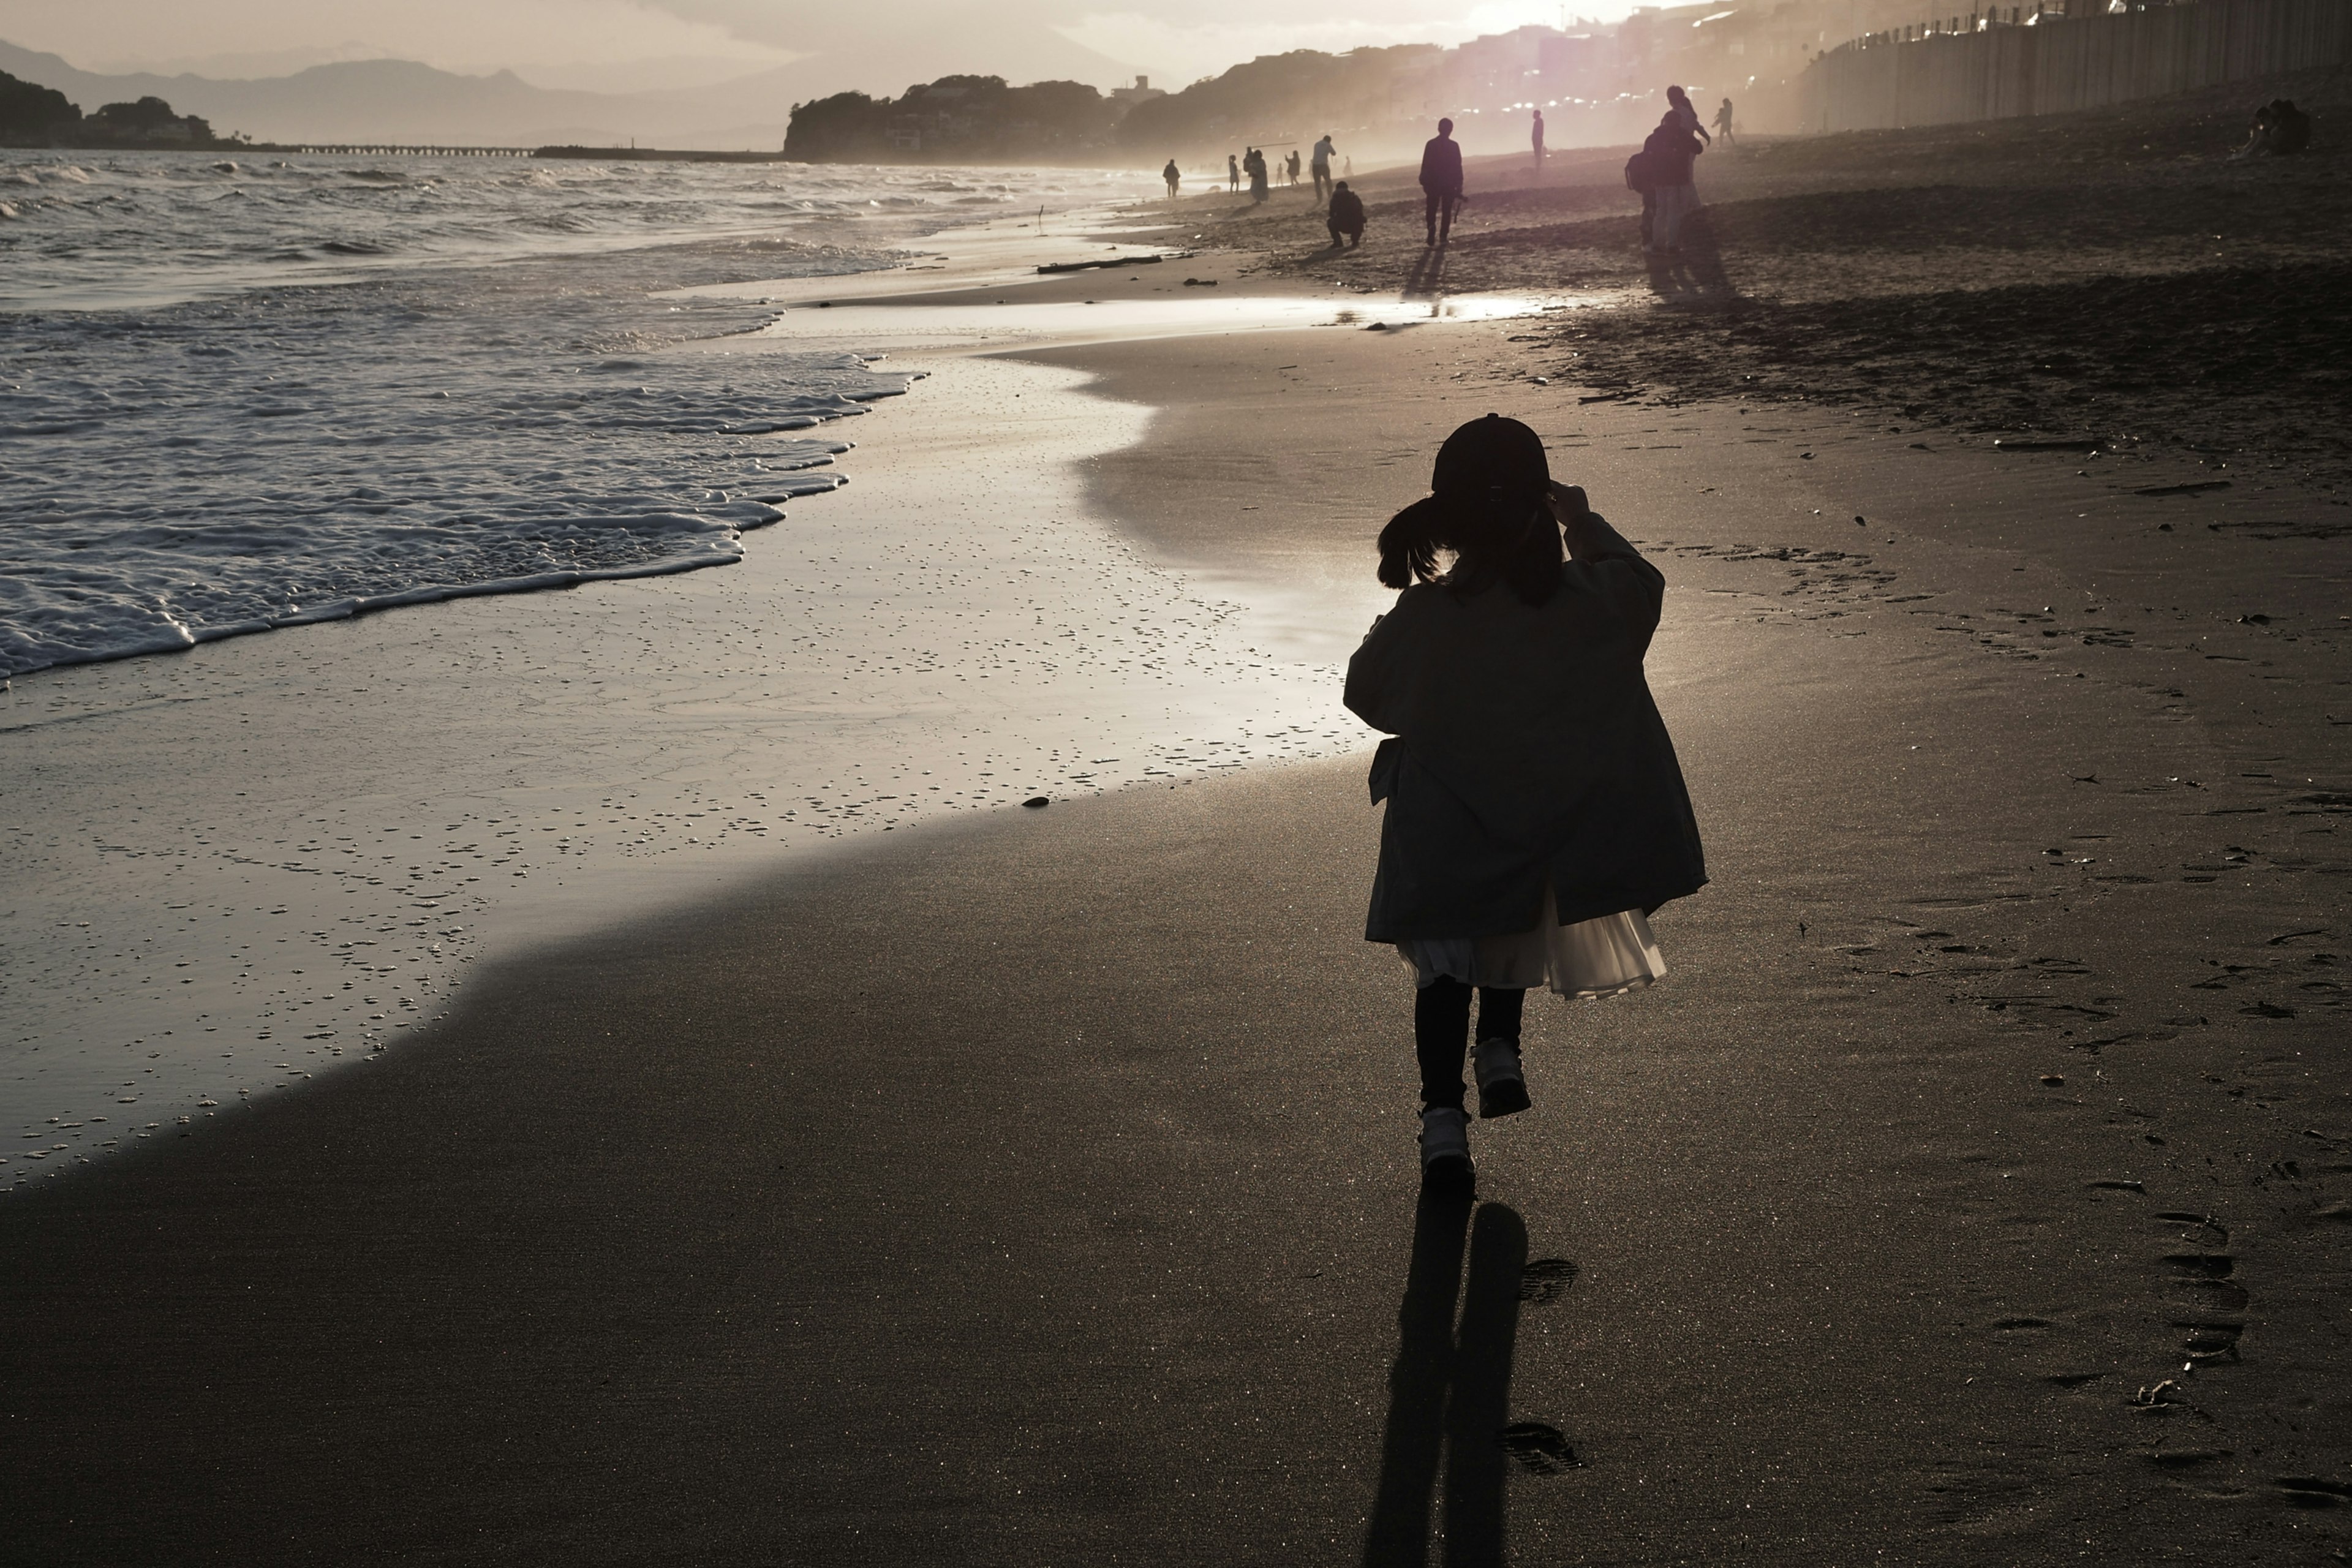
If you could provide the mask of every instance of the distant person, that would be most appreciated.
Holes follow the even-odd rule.
[[[1270,170],[1263,150],[1253,148],[1248,151],[1244,159],[1244,169],[1250,179],[1250,190],[1254,204],[1263,204],[1269,196]]]
[[[1628,159],[1624,167],[1624,177],[1627,186],[1640,195],[1643,203],[1638,229],[1643,247],[1646,252],[1651,247],[1656,210],[1656,189],[1647,142]]]
[[[1289,153],[1286,160],[1286,184],[1290,187],[1295,187],[1298,183],[1301,165],[1301,159],[1298,151],[1294,148]]]
[[[1332,247],[1338,249],[1344,236],[1350,249],[1359,247],[1367,221],[1366,210],[1360,196],[1350,189],[1346,181],[1339,181],[1334,187],[1330,195],[1327,224]]]
[[[1238,163],[1233,154],[1228,154],[1228,173],[1229,193],[1238,193],[1241,184],[1241,173]]]
[[[1568,999],[1602,999],[1646,987],[1667,972],[1646,915],[1706,884],[1701,840],[1672,742],[1643,679],[1642,664],[1660,620],[1664,577],[1587,504],[1583,490],[1552,481],[1540,438],[1524,424],[1491,415],[1457,428],[1436,454],[1431,495],[1399,511],[1380,533],[1379,581],[1402,592],[1349,662],[1344,702],[1384,740],[1371,760],[1371,796],[1386,805],[1365,937],[1392,946],[1414,976],[1413,1031],[1420,1081],[1423,1187],[1441,1196],[1468,1196],[1475,1184],[1462,1068],[1471,1043],[1480,1118],[1507,1117],[1531,1106],[1520,1044],[1526,992],[1543,985]]]
[[[1540,108],[1533,111],[1531,133],[1531,141],[1535,174],[1540,176],[1546,151],[1546,131],[1544,119]]]
[[[1348,156],[1343,161],[1343,166],[1342,173],[1344,176],[1352,179],[1353,175],[1351,156]]]
[[[1181,181],[1181,173],[1175,161],[1171,158],[1166,164],[1162,171],[1162,176],[1167,187],[1168,196],[1172,200],[1178,196]]]
[[[1714,124],[1723,142],[1727,146],[1734,142],[1733,127],[1733,101],[1727,97],[1723,99],[1715,117]]]
[[[2263,155],[2288,155],[2305,151],[2310,141],[2310,117],[2285,99],[2276,99],[2258,107],[2253,117],[2247,142],[2231,155],[2234,160]]]
[[[1449,237],[1451,225],[1463,193],[1464,180],[1460,145],[1452,139],[1454,124],[1450,118],[1439,121],[1438,134],[1425,143],[1418,181],[1425,195],[1426,245],[1437,246]]]
[[[1666,94],[1672,111],[1683,120],[1686,128],[1704,142],[1711,145],[1712,141],[1684,89],[1677,85],[1670,85]]]
[[[2289,155],[2301,153],[2309,147],[2312,130],[2311,117],[2289,100],[2281,98],[2272,102],[2273,119],[2268,148],[2273,154]]]
[[[1327,132],[1313,146],[1309,162],[1315,194],[1315,205],[1320,207],[1331,194],[1332,183],[1331,163],[1336,151],[1330,134]]]
[[[1693,177],[1694,163],[1703,150],[1683,114],[1669,110],[1644,143],[1643,156],[1652,187],[1644,202],[1644,247],[1651,254],[1678,254],[1681,226],[1698,205]]]

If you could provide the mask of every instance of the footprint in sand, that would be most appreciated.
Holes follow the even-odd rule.
[[[2164,1468],[2180,1469],[2215,1462],[2231,1457],[2231,1450],[2199,1448],[2151,1451],[2147,1457],[2151,1463]]]
[[[2249,1304],[2250,1296],[2243,1287],[2227,1279],[2189,1279],[2176,1281],[2174,1300],[2185,1307],[2200,1313],[2234,1313],[2242,1311]]]
[[[2184,1276],[2199,1279],[2218,1279],[2226,1278],[2234,1271],[2234,1257],[2227,1254],[2200,1252],[2167,1254],[2162,1260]]]
[[[1541,1476],[1556,1475],[1582,1465],[1563,1433],[1548,1424],[1528,1421],[1515,1423],[1500,1430],[1497,1440],[1506,1454],[1529,1473]]]
[[[2065,1389],[2074,1389],[2098,1381],[2106,1376],[2105,1373],[2094,1371],[2054,1373],[2045,1375],[2042,1381]]]
[[[2221,1315],[2242,1312],[2250,1300],[2249,1292],[2229,1277],[2234,1273],[2234,1256],[2218,1252],[2184,1252],[2165,1255],[2163,1261],[2177,1272],[2174,1286],[2177,1302],[2186,1310],[2185,1315],[2171,1320],[2170,1326],[2182,1334],[2181,1352],[2192,1365],[2238,1361],[2244,1322]],[[2172,1224],[2187,1220],[2210,1231],[2220,1231],[2226,1242],[2226,1232],[2210,1219],[2175,1213],[2157,1216]]]
[[[1560,1258],[1544,1258],[1528,1262],[1522,1269],[1519,1295],[1520,1301],[1537,1305],[1548,1304],[1558,1300],[1573,1282],[1579,1270],[1575,1262]]]
[[[2186,1211],[2161,1211],[2152,1216],[2156,1221],[2203,1229],[2215,1246],[2226,1246],[2229,1236],[2228,1230],[2210,1215]]]
[[[2238,1342],[2243,1331],[2243,1324],[2234,1322],[2189,1322],[2176,1320],[2172,1326],[2184,1332],[2183,1352],[2193,1363],[2239,1360]]]

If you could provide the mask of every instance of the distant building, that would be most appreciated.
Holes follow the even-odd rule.
[[[1139,75],[1131,87],[1111,89],[1108,96],[1130,110],[1141,103],[1168,96],[1166,90],[1151,88],[1148,76]]]

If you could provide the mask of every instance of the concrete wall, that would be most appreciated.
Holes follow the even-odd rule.
[[[2352,33],[2352,0],[2192,0],[2071,19],[2045,15],[2028,26],[2005,20],[1958,18],[1962,30],[1910,37],[1888,33],[1852,41],[1812,63],[1799,80],[1805,130],[1822,132],[1946,123],[2081,110],[2342,62]]]

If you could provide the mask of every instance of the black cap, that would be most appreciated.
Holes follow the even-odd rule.
[[[1492,414],[1461,426],[1443,444],[1433,465],[1432,489],[1442,495],[1465,495],[1477,491],[1495,490],[1534,496],[1545,493],[1550,483],[1547,458],[1539,437],[1523,422]]]

